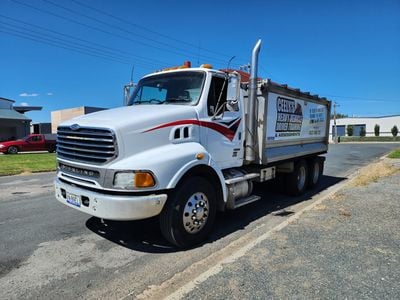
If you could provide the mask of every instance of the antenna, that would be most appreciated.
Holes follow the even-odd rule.
[[[235,59],[236,56],[232,56],[228,62],[227,67],[226,69],[229,70],[229,67],[233,59]]]
[[[131,75],[130,82],[132,83],[133,82],[133,78],[134,68],[135,68],[133,64],[131,71]]]

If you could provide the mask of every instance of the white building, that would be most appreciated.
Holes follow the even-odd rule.
[[[374,136],[374,128],[377,123],[380,127],[380,136],[392,136],[391,130],[395,124],[400,132],[400,115],[391,115],[393,116],[371,117],[355,117],[336,119],[337,131],[337,136],[347,136],[347,126],[352,124],[353,128],[353,136],[360,136],[361,127],[366,130],[366,136]],[[334,135],[334,121],[335,120],[331,119],[330,126],[330,137],[332,138]]]

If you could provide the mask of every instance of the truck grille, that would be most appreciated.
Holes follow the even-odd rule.
[[[117,155],[117,145],[114,133],[110,129],[88,128],[81,127],[72,129],[67,126],[59,126],[57,130],[57,156],[60,158],[69,160],[89,163],[102,164],[114,159]]]

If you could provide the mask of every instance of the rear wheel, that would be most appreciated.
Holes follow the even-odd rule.
[[[171,243],[179,247],[189,247],[198,244],[206,239],[212,229],[215,218],[216,210],[216,194],[214,188],[208,181],[200,177],[191,177],[180,184],[170,196],[160,216],[160,221],[161,231],[164,237]]]
[[[301,195],[305,190],[307,186],[308,182],[308,168],[307,164],[304,159],[299,161],[294,164],[294,171],[291,173],[286,174],[285,179],[285,188],[288,194],[294,196]]]
[[[9,154],[17,154],[18,152],[18,148],[14,146],[10,146],[7,151]]]
[[[310,161],[308,165],[309,173],[308,188],[313,188],[318,185],[319,182],[321,178],[323,171],[323,160],[317,157]]]

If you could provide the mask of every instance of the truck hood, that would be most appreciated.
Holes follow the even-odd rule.
[[[68,126],[73,124],[77,124],[81,126],[98,127],[109,128],[116,131],[123,130],[128,130],[129,132],[144,129],[159,124],[185,118],[197,118],[197,114],[194,107],[181,105],[135,105],[106,110],[101,111],[73,118],[59,125]]]
[[[61,124],[63,126],[69,126],[75,124],[84,127],[108,128],[112,130],[116,133],[119,153],[117,160],[151,149],[171,144],[170,133],[175,124],[179,125],[179,121],[186,120],[199,120],[194,106],[174,105],[136,105],[101,111],[74,118]]]

